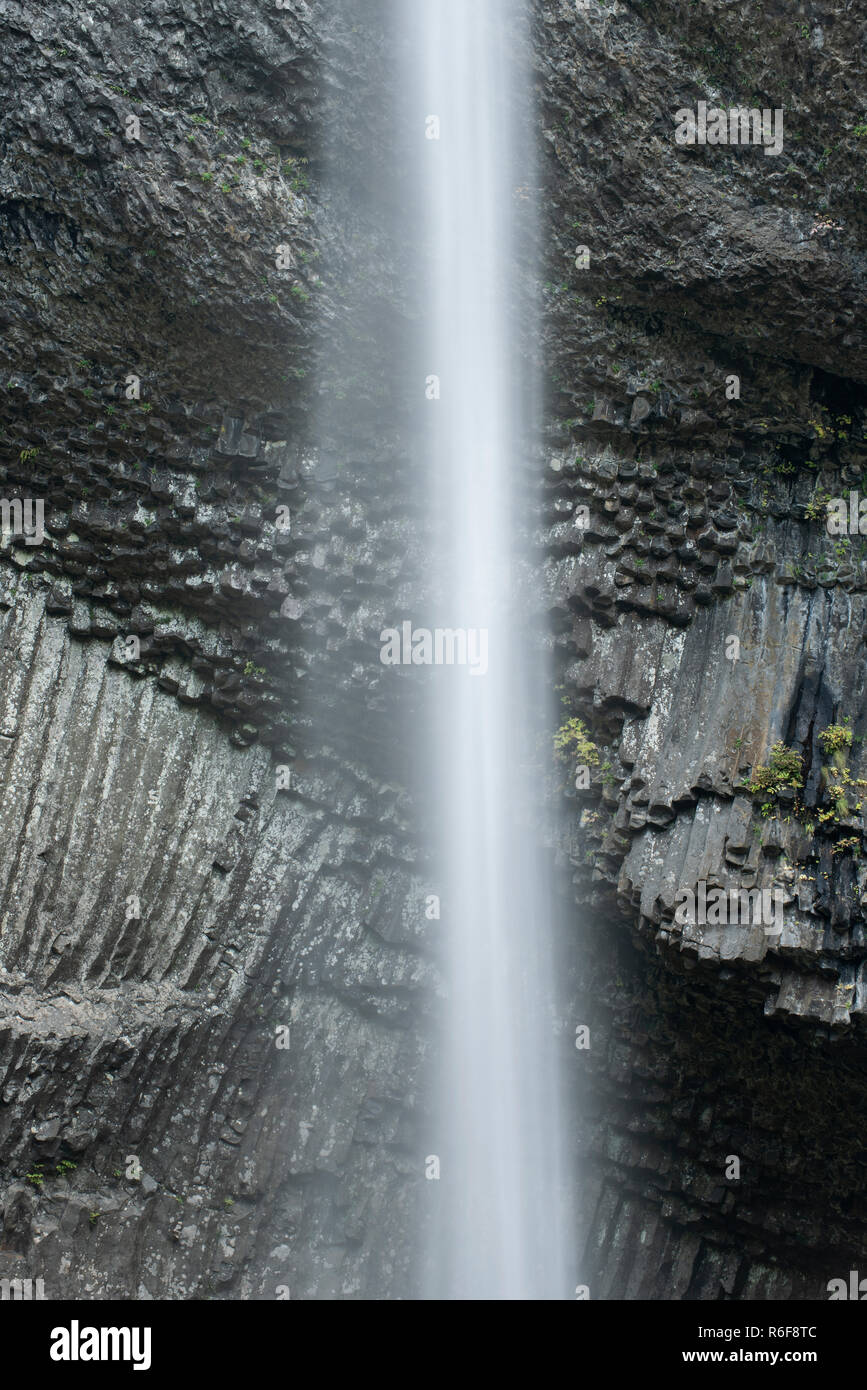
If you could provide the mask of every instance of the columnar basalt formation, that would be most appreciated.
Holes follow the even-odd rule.
[[[425,519],[415,503],[413,419],[400,390],[414,307],[389,188],[382,93],[395,62],[385,5],[162,3],[37,6],[4,0],[0,177],[2,496],[45,502],[43,543],[5,533],[0,554],[0,900],[0,1276],[44,1276],[49,1297],[115,1298],[404,1298],[420,1292],[419,1228],[435,1213],[435,1184],[425,1182],[431,1041],[439,991],[436,923],[426,920],[427,842],[400,721],[424,710],[424,674],[380,665],[378,634],[425,604]],[[863,280],[863,19],[841,0],[754,15],[728,3],[534,4],[540,158],[537,185],[516,192],[543,208],[547,435],[540,461],[543,553],[535,580],[565,718],[580,718],[597,750],[587,788],[573,792],[574,766],[550,760],[550,802],[561,823],[551,875],[574,880],[564,939],[573,995],[560,1020],[576,1122],[582,1216],[575,1252],[593,1298],[813,1298],[865,1257],[864,1033],[863,688],[867,539],[827,533],[827,499],[867,491],[867,410]],[[784,152],[675,145],[673,112],[701,101],[785,109]],[[783,927],[677,921],[677,892],[699,884],[782,893]],[[801,755],[803,780],[760,797],[752,788],[779,742]],[[847,727],[841,799],[823,733]],[[381,186],[356,174],[380,164]],[[570,1046],[583,1022],[592,1046]]]
[[[602,1034],[583,1067],[599,1121],[586,1158],[589,1267],[599,1297],[712,1298],[824,1297],[827,1281],[864,1258],[863,1065],[865,872],[863,868],[865,540],[828,534],[827,501],[863,487],[867,449],[863,328],[863,125],[852,79],[862,67],[863,18],[838,5],[750,16],[726,4],[604,6],[540,5],[538,52],[553,220],[548,271],[550,395],[560,422],[549,458],[546,574],[566,708],[596,744],[578,797],[567,845],[580,904],[597,918],[583,957],[598,951],[595,990],[581,983],[576,1010]],[[785,109],[785,149],[775,158],[754,147],[677,147],[673,114],[699,103]],[[682,920],[680,892],[776,893],[785,910],[779,932],[751,918]],[[800,760],[791,784],[770,774],[780,743]],[[836,773],[828,750],[835,738],[843,744]]]
[[[4,286],[2,475],[4,496],[44,502],[43,544],[6,532],[2,552],[3,927],[2,1274],[38,1267],[50,1297],[391,1297],[409,1281],[411,1191],[423,1180],[411,1108],[422,1051],[416,1003],[431,970],[408,808],[388,736],[394,700],[378,673],[378,633],[416,567],[397,446],[364,425],[365,387],[352,382],[354,428],[317,453],[309,445],[316,394],[341,387],[317,359],[321,323],[343,318],[358,245],[386,235],[357,209],[354,241],[316,198],[314,108],[336,88],[374,81],[373,25],[361,47],[348,26],[301,3],[272,13],[255,6],[69,6],[49,17],[30,6],[5,6],[4,89],[20,96],[6,108],[2,183]],[[388,306],[397,256],[382,253],[370,290]]]

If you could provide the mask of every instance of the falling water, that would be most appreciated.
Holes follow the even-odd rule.
[[[528,503],[532,504],[532,371],[525,353],[532,326],[518,310],[519,286],[531,278],[530,97],[524,6],[516,0],[398,0],[407,56],[405,108],[419,135],[414,199],[419,272],[425,286],[419,317],[419,363],[428,395],[425,466],[439,543],[433,564],[440,627],[488,633],[488,670],[456,666],[431,673],[437,692],[433,728],[449,1005],[445,1022],[439,1117],[441,1171],[439,1239],[434,1252],[434,1296],[465,1299],[565,1298],[567,1229],[561,1203],[561,1145],[552,1018],[551,918],[545,874],[539,873],[531,808],[538,800],[533,771],[541,756],[537,717],[545,696],[539,651],[526,627],[520,580],[529,560]]]

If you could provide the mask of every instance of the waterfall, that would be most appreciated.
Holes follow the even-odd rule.
[[[430,1296],[463,1299],[566,1298],[569,1231],[562,1203],[562,1144],[553,1028],[552,917],[531,808],[537,803],[545,677],[539,635],[526,620],[521,580],[530,557],[528,532],[533,503],[535,370],[526,354],[533,327],[520,307],[519,287],[532,277],[532,220],[529,53],[524,6],[511,0],[395,0],[406,60],[403,111],[418,145],[406,194],[412,253],[423,288],[418,311],[417,388],[425,393],[424,470],[437,541],[431,571],[438,625],[487,648],[487,660],[433,668],[435,716],[430,725],[441,888],[447,1005],[442,1029],[438,1120],[440,1174]]]

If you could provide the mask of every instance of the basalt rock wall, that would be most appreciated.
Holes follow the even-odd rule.
[[[585,1117],[598,1116],[585,1159],[586,1279],[596,1296],[626,1298],[812,1298],[864,1258],[864,869],[863,865],[865,552],[863,537],[827,528],[835,500],[863,490],[865,445],[863,118],[859,107],[865,17],[852,5],[763,6],[760,15],[729,4],[638,4],[539,7],[537,44],[551,217],[547,293],[552,445],[548,461],[547,582],[567,715],[581,719],[593,748],[576,749],[561,778],[575,811],[564,848],[571,864],[595,989],[578,987],[575,1016],[599,1029],[581,1065]],[[783,111],[784,148],[776,155],[753,145],[677,145],[675,114],[699,106]],[[773,777],[781,745],[798,759],[793,780]],[[700,912],[698,895],[721,893],[734,908]],[[774,918],[739,907],[763,891]],[[572,790],[577,764],[589,774]]]
[[[438,979],[435,925],[425,920],[426,838],[406,728],[423,707],[419,680],[378,664],[378,631],[423,602],[425,521],[414,500],[412,421],[396,390],[414,308],[389,188],[384,92],[395,62],[386,5],[158,3],[35,6],[2,1],[0,212],[3,497],[44,501],[44,537],[5,533],[0,560],[2,839],[0,846],[0,1277],[45,1277],[48,1295],[90,1298],[403,1298],[419,1293],[418,1228],[436,1209],[424,1172]],[[551,762],[551,803],[561,822],[550,871],[571,886],[561,951],[571,959],[572,997],[560,1020],[568,1082],[579,1101],[574,1145],[583,1216],[573,1245],[592,1298],[812,1298],[864,1256],[865,1095],[863,861],[865,541],[826,530],[827,501],[864,487],[867,419],[863,297],[863,16],[842,2],[750,13],[730,3],[539,4],[532,11],[540,157],[529,197],[542,210],[546,445],[540,457],[539,594],[562,716],[581,719],[596,750],[588,786],[574,792],[574,762]],[[784,151],[675,145],[673,112],[701,101],[784,109]],[[678,921],[677,894],[700,884],[779,894],[783,924]],[[803,783],[760,798],[750,788],[778,742],[801,755]],[[822,734],[850,730],[838,767],[842,800]],[[590,1049],[571,1047],[576,1025],[590,1027]]]
[[[368,346],[365,373],[348,347],[372,314],[401,317],[389,232],[352,197],[353,227],[319,196],[324,159],[351,161],[353,145],[375,134],[375,96],[366,132],[351,107],[377,82],[383,25],[375,10],[361,23],[300,3],[284,7],[200,5],[4,7],[3,85],[7,96],[2,165],[4,496],[44,504],[44,536],[10,520],[0,562],[3,679],[2,1059],[2,1276],[43,1277],[49,1298],[390,1298],[412,1287],[414,1195],[423,1178],[414,1105],[424,1048],[420,995],[432,993],[415,845],[375,640],[403,585],[419,585],[400,448],[369,421],[386,366]],[[357,371],[350,383],[321,352],[338,339]],[[309,443],[326,395],[331,434]]]

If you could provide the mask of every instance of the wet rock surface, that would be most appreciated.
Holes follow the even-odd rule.
[[[537,57],[549,154],[543,172],[553,210],[548,273],[550,399],[559,420],[548,455],[545,572],[567,714],[581,718],[598,748],[580,789],[573,790],[576,756],[560,780],[575,811],[565,845],[584,919],[596,917],[582,945],[599,993],[578,984],[575,1015],[601,1032],[578,1066],[599,1123],[585,1155],[588,1284],[603,1298],[811,1298],[864,1254],[863,1149],[859,1136],[864,1038],[864,538],[827,533],[828,501],[863,489],[866,441],[864,344],[857,326],[863,304],[863,123],[849,81],[863,67],[862,18],[841,5],[752,16],[728,4],[539,5]],[[784,110],[785,148],[771,158],[755,147],[677,147],[673,114],[702,102]],[[680,892],[780,895],[779,931],[750,915],[677,914]],[[800,755],[803,778],[776,796],[756,791],[779,743]],[[839,773],[831,773],[823,734],[848,729]]]
[[[370,256],[385,234],[356,207],[353,234],[317,194],[323,106],[376,81],[376,15],[361,38],[341,16],[300,3],[283,7],[159,4],[131,14],[114,4],[66,7],[48,17],[29,5],[4,4],[3,87],[11,94],[3,131],[2,202],[4,422],[0,446],[3,497],[44,503],[44,536],[5,528],[0,563],[3,788],[0,1273],[38,1266],[50,1298],[390,1298],[406,1292],[414,1250],[407,1234],[424,1155],[414,1111],[424,1048],[422,999],[434,991],[417,851],[388,733],[394,702],[381,687],[377,637],[402,585],[418,583],[399,449],[364,423],[366,384],[353,380],[349,432],[309,445],[319,396],[342,389],[340,373],[319,360],[325,324],[366,310],[345,297],[353,259],[366,257],[372,299],[390,303],[398,255]],[[361,138],[345,102],[335,150]]]
[[[0,556],[0,998],[0,1276],[44,1276],[49,1296],[118,1298],[405,1298],[420,1291],[416,1233],[436,1199],[427,1182],[430,1037],[439,987],[423,822],[395,722],[424,710],[418,680],[378,664],[378,632],[424,603],[426,519],[413,508],[412,418],[396,404],[413,309],[393,220],[353,169],[380,159],[381,85],[392,60],[384,7],[194,3],[38,7],[2,0],[4,110],[0,170],[2,497],[45,501],[43,543],[5,532]],[[843,3],[754,15],[728,3],[539,4],[533,8],[541,154],[535,195],[547,214],[543,349],[548,393],[537,592],[566,715],[582,718],[599,752],[586,789],[572,792],[574,767],[551,766],[551,805],[561,816],[551,875],[574,880],[562,951],[571,958],[572,1001],[560,1019],[567,1081],[577,1097],[583,1221],[574,1241],[592,1298],[814,1298],[864,1256],[864,838],[857,783],[865,778],[864,650],[867,540],[826,532],[827,499],[867,489],[867,364],[863,328],[863,19]],[[785,109],[785,150],[676,147],[673,112],[702,100]],[[676,893],[699,884],[783,894],[783,928],[676,921]],[[765,811],[749,784],[780,741],[803,756],[804,786]],[[821,732],[848,721],[846,809],[836,807]],[[322,185],[326,159],[342,171],[338,194]],[[576,1025],[590,1026],[590,1049],[571,1046]]]

